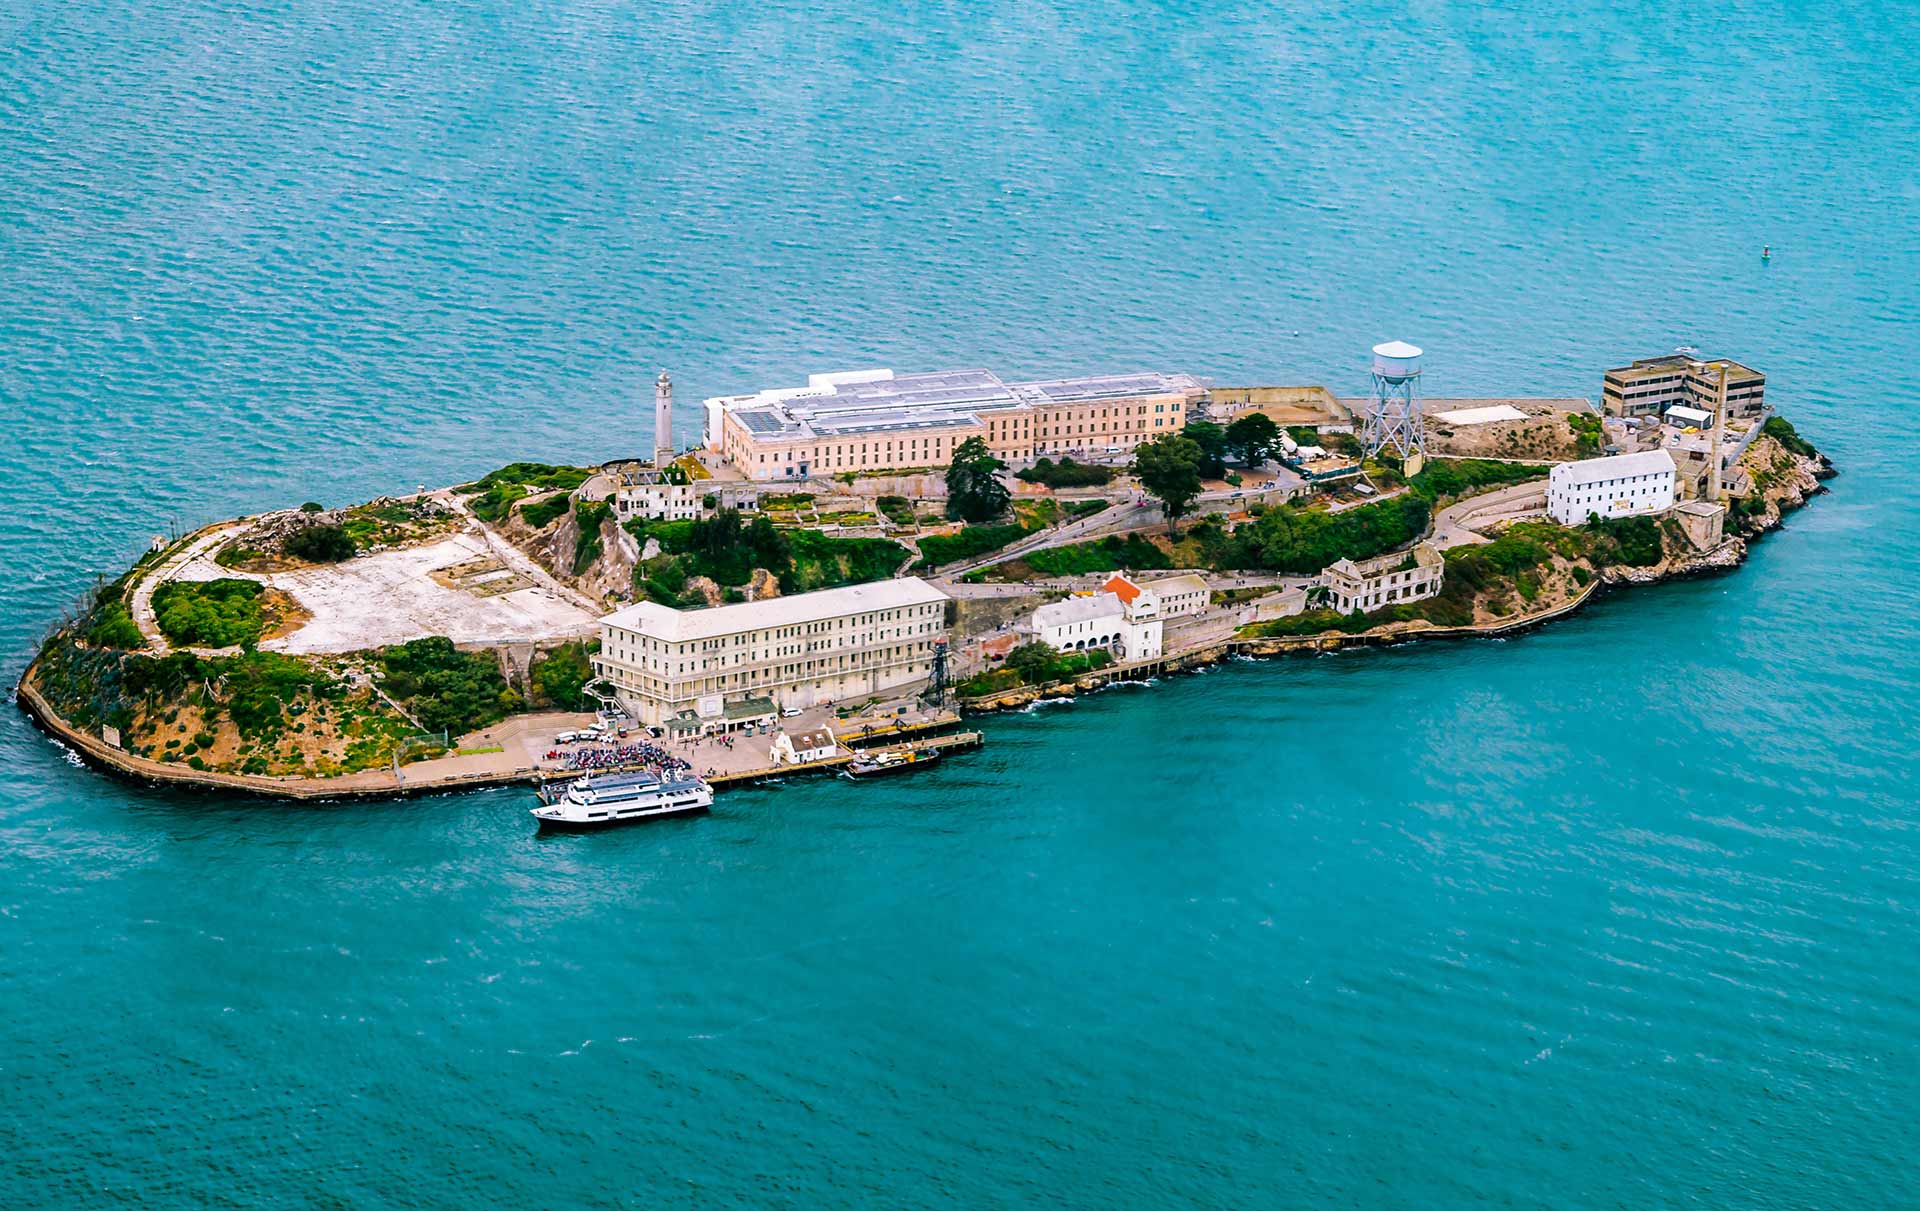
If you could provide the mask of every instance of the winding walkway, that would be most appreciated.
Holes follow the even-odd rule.
[[[1440,549],[1490,541],[1483,529],[1497,522],[1543,515],[1546,505],[1546,485],[1543,480],[1510,486],[1464,499],[1444,508],[1434,517],[1431,542]]]
[[[195,538],[184,547],[144,571],[139,578],[130,596],[129,606],[134,622],[156,655],[164,655],[172,650],[170,643],[160,631],[151,598],[158,587],[172,579],[183,569],[197,560],[204,558],[239,532],[243,527],[238,524],[228,524],[211,530]]]

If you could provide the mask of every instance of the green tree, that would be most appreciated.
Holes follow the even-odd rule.
[[[284,541],[283,548],[287,555],[317,563],[339,562],[351,557],[356,549],[354,541],[342,526],[327,524],[312,524],[295,531]]]
[[[1217,424],[1202,421],[1187,424],[1181,432],[1181,436],[1194,443],[1200,453],[1198,469],[1202,479],[1217,479],[1225,474],[1225,460],[1228,450],[1227,430]]]
[[[1168,520],[1170,533],[1177,534],[1178,519],[1190,513],[1201,491],[1201,468],[1203,452],[1197,443],[1183,435],[1167,434],[1142,444],[1136,448],[1132,468],[1145,490],[1159,501]]]
[[[997,475],[1006,465],[991,454],[982,438],[974,437],[964,441],[955,449],[946,477],[948,496],[946,509],[948,518],[973,522],[991,521],[1003,515],[1010,505],[1011,493]]]
[[[1016,672],[1025,683],[1038,685],[1057,679],[1062,673],[1062,661],[1059,653],[1046,643],[1030,642],[1014,648],[1006,657],[1003,666]]]
[[[540,697],[560,709],[574,711],[589,709],[593,702],[584,692],[584,686],[593,677],[589,657],[590,651],[597,647],[597,641],[592,641],[592,649],[585,643],[568,643],[546,654],[531,670],[531,680]]]
[[[1251,412],[1233,421],[1224,431],[1225,446],[1244,465],[1251,467],[1268,458],[1277,444],[1280,432],[1278,424],[1263,413]]]

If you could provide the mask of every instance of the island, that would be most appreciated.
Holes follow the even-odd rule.
[[[702,441],[678,448],[669,375],[656,382],[651,449],[583,466],[514,461],[459,485],[350,505],[311,500],[165,537],[53,624],[21,679],[15,700],[82,760],[138,780],[288,798],[402,795],[672,765],[719,786],[847,765],[865,748],[907,738],[931,751],[981,743],[968,717],[1215,662],[1427,639],[1505,635],[1571,614],[1603,590],[1737,568],[1752,541],[1821,491],[1834,466],[1767,403],[1759,371],[1688,349],[1604,371],[1601,398],[1422,399],[1417,348],[1395,341],[1375,348],[1371,396],[1342,398],[1321,386],[1225,386],[1174,372],[1009,383],[988,370],[814,374],[805,385],[704,400]]]

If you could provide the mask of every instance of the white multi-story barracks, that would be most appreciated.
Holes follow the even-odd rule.
[[[1188,407],[1205,397],[1205,385],[1191,375],[1151,373],[1011,383],[984,369],[895,375],[887,369],[811,375],[806,386],[706,399],[706,444],[752,480],[802,479],[851,471],[941,466],[950,461],[954,448],[972,436],[982,438],[993,453],[1005,460],[1064,454],[1086,457],[1125,453],[1141,442],[1183,427]]]
[[[1676,464],[1665,448],[1554,465],[1550,473],[1547,492],[1549,516],[1564,525],[1574,525],[1586,522],[1591,514],[1606,518],[1658,513],[1671,508],[1675,502]]]
[[[609,681],[622,704],[643,723],[716,728],[766,717],[777,708],[798,708],[881,692],[923,679],[930,675],[934,642],[944,631],[947,596],[922,580],[910,577],[700,610],[678,611],[650,602],[631,605],[601,620],[601,650],[594,659],[595,673]]]

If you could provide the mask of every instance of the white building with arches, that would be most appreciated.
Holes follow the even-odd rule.
[[[1032,626],[1036,640],[1063,652],[1106,650],[1118,661],[1132,661],[1158,658],[1163,653],[1163,624],[1158,596],[1120,575],[1115,575],[1095,594],[1073,597],[1038,608],[1033,615]]]

